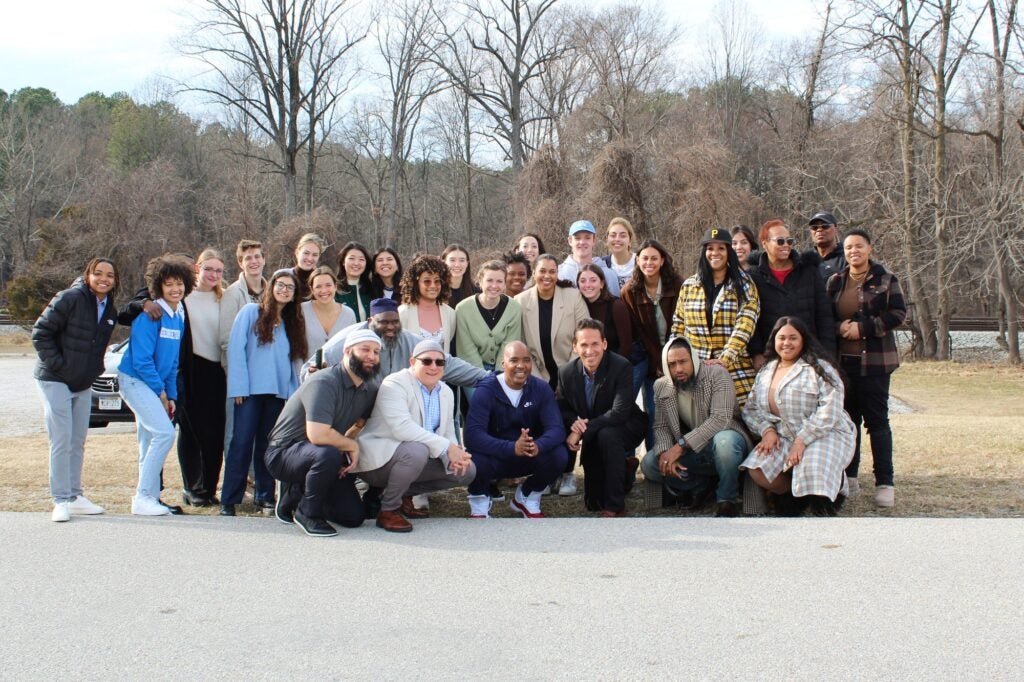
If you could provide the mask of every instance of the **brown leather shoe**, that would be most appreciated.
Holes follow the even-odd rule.
[[[407,518],[412,519],[416,519],[429,518],[429,510],[416,508],[414,504],[411,496],[403,496],[402,499],[400,509],[401,513]]]
[[[627,516],[626,511],[624,510],[617,511],[607,510],[602,511],[600,516],[603,518],[623,518]]]
[[[730,501],[722,501],[717,503],[717,509],[716,507],[715,517],[725,517],[730,518],[739,516],[739,510],[734,502]]]
[[[399,532],[403,533],[412,531],[413,527],[401,514],[396,511],[387,511],[381,510],[376,519],[376,526],[390,532]]]

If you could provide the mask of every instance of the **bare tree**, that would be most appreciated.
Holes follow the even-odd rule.
[[[416,130],[425,105],[429,98],[448,87],[432,58],[437,49],[433,44],[432,22],[435,16],[431,0],[402,0],[392,5],[379,22],[376,33],[378,51],[384,62],[386,70],[381,76],[386,85],[386,126],[388,138],[387,198],[385,208],[385,243],[390,246],[396,241],[398,225],[399,190],[406,181],[406,170]]]
[[[566,48],[562,45],[543,44],[540,39],[542,27],[557,0],[470,0],[462,5],[457,20],[435,14],[441,27],[444,48],[435,51],[435,61],[447,74],[452,83],[463,90],[488,116],[493,128],[491,139],[498,143],[516,172],[520,171],[532,151],[527,142],[527,131],[530,126],[549,117],[543,112],[531,114],[528,109],[529,91],[551,62],[557,59]],[[460,45],[464,40],[479,59],[474,62],[468,60]],[[459,21],[458,29],[451,25]]]
[[[285,216],[291,216],[297,209],[298,157],[307,144],[316,143],[313,139],[322,120],[330,116],[344,88],[339,87],[345,56],[365,35],[350,18],[353,0],[204,0],[205,17],[198,20],[184,48],[185,53],[203,62],[216,78],[210,85],[190,85],[186,89],[204,94],[225,108],[241,110],[273,145],[277,158],[260,154],[259,158],[282,175]],[[307,162],[307,172],[316,166]]]

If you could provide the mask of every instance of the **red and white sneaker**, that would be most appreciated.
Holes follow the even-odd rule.
[[[480,495],[466,495],[470,506],[470,513],[469,518],[474,519],[483,519],[490,518],[490,512],[493,503],[490,495],[486,494]]]
[[[512,500],[510,502],[510,508],[515,512],[520,514],[525,518],[545,518],[540,506],[542,494],[541,490],[523,496],[522,485],[518,485]]]

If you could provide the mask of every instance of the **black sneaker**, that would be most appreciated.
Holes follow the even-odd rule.
[[[219,513],[220,516],[227,516],[232,517],[236,516],[235,505],[221,505]]]
[[[300,510],[296,509],[293,514],[294,522],[308,535],[314,537],[331,537],[337,535],[337,530],[323,519],[313,519],[302,514]]]
[[[277,501],[274,511],[276,517],[281,523],[290,524],[294,523],[294,510],[287,508],[286,500],[290,491],[290,485],[278,480]]]
[[[491,498],[493,502],[497,503],[504,502],[505,496],[498,485],[497,481],[491,481],[488,486],[488,494]]]
[[[363,495],[362,500],[364,507],[364,519],[369,520],[376,519],[381,510],[381,502],[380,495],[383,489],[381,488],[370,487]]]

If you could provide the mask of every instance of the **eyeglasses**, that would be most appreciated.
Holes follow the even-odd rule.
[[[780,237],[770,238],[766,239],[769,243],[773,242],[779,246],[786,245],[793,246],[796,242],[795,238],[790,237],[786,238]]]
[[[431,366],[435,365],[440,368],[444,368],[446,364],[446,360],[442,358],[441,359],[429,358],[416,358],[425,366]]]
[[[223,274],[224,270],[222,269],[217,269],[209,267],[204,266],[200,269],[204,272],[218,274]]]
[[[826,230],[835,226],[830,224],[826,224],[818,223],[820,224],[810,225],[810,231],[814,232]]]
[[[294,292],[296,288],[295,285],[286,283],[281,281],[275,282],[275,288],[281,290],[285,291]]]

